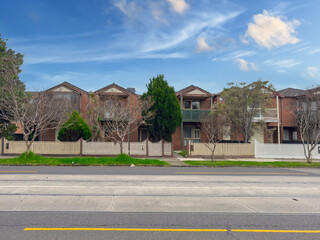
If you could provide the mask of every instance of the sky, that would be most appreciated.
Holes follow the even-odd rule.
[[[153,76],[164,74],[166,80],[177,91],[192,84],[214,93],[220,92],[230,82],[252,82],[260,79],[270,81],[278,90],[289,87],[305,89],[320,84],[320,13],[320,0],[269,1],[245,0],[59,0],[0,0],[2,9],[0,17],[0,33],[2,38],[8,39],[7,46],[24,55],[24,62],[20,79],[25,82],[28,90],[49,88],[66,81],[88,91],[95,91],[114,82],[124,87],[134,87],[140,94],[146,91],[146,85]]]

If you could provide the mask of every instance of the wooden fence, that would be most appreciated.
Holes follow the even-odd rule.
[[[37,141],[32,144],[30,150],[36,154],[47,155],[64,155],[66,156],[71,155],[104,156],[114,156],[120,154],[120,145],[112,142],[86,142],[81,139],[77,142],[63,142],[57,141],[53,142],[49,141]],[[157,143],[153,143],[147,140],[143,142],[130,142],[130,147],[127,141],[123,143],[123,152],[130,155],[138,156],[167,157],[171,157],[173,153],[172,148],[172,144],[169,142],[161,141]],[[5,155],[17,155],[22,153],[26,151],[26,147],[25,142],[21,141],[9,141],[3,138],[2,137],[0,145],[0,154]]]
[[[254,148],[254,144],[252,143],[218,143],[216,147],[215,154],[215,156],[224,157],[254,157],[255,153]],[[188,149],[190,158],[191,157],[210,157],[211,155],[211,150],[204,144],[206,143],[195,143],[191,144],[188,144]]]

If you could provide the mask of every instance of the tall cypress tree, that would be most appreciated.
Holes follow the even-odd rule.
[[[148,111],[152,112],[155,117],[147,121],[149,134],[154,141],[158,141],[163,139],[167,141],[172,141],[172,135],[175,131],[177,127],[181,124],[182,116],[180,107],[179,102],[176,96],[174,88],[169,86],[167,81],[164,79],[164,75],[158,75],[157,77],[153,77],[147,85],[147,92],[143,94],[142,98],[151,97],[154,103]]]
[[[25,86],[23,82],[19,80],[19,73],[21,72],[21,68],[20,68],[23,63],[23,55],[19,53],[15,53],[15,51],[7,48],[6,39],[2,38],[0,33],[0,98],[8,94],[3,88],[10,82],[15,86],[15,91],[17,95],[25,95]],[[12,138],[12,136],[16,130],[16,125],[12,123],[6,119],[0,117],[0,137],[3,136],[7,138]],[[6,106],[2,104],[4,102],[0,101],[0,111],[3,114],[7,114],[8,118],[12,118],[12,116],[8,116],[9,115],[6,111]],[[12,119],[13,122],[16,119]]]

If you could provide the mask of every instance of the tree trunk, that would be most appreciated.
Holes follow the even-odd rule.
[[[212,151],[211,159],[214,164],[216,162],[214,157],[214,153],[216,148],[216,144],[212,144],[214,145]]]
[[[123,142],[121,140],[120,145],[120,154],[124,153],[123,152]]]

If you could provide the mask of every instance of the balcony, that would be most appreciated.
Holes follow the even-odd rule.
[[[189,110],[183,109],[182,112],[183,118],[183,122],[200,122],[202,117],[210,112],[210,110],[209,109],[203,110],[204,109],[198,110]]]
[[[254,122],[262,121],[267,122],[278,122],[277,115],[277,109],[275,108],[267,108],[265,113],[263,114],[259,114],[254,118]]]

